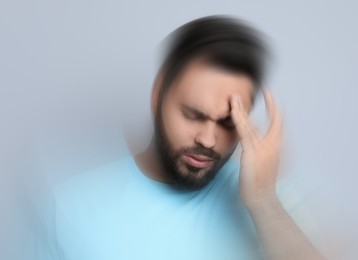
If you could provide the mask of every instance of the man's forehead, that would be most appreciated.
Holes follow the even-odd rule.
[[[218,117],[222,117],[229,114],[230,110],[229,100],[231,95],[239,95],[246,109],[250,111],[254,89],[254,85],[251,79],[247,76],[243,74],[235,73],[207,64],[199,63],[193,63],[187,68],[175,84],[173,91],[174,97],[187,105],[199,110],[214,113],[213,116]]]

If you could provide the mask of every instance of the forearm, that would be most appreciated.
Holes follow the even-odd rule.
[[[250,205],[248,209],[252,218],[259,236],[260,241],[263,247],[265,255],[268,259],[281,260],[293,259],[297,260],[324,259],[315,248],[287,213],[280,203],[276,195],[271,195],[255,205]]]

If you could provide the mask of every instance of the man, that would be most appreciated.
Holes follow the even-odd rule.
[[[319,254],[285,211],[276,196],[275,187],[280,155],[280,145],[282,133],[282,117],[269,90],[263,90],[270,121],[268,133],[262,133],[254,127],[248,116],[263,82],[266,49],[258,33],[240,21],[226,17],[212,16],[192,21],[173,32],[166,56],[154,83],[151,105],[155,128],[155,133],[149,147],[142,153],[96,169],[89,173],[77,176],[59,186],[55,193],[56,213],[56,241],[60,249],[55,254],[67,259],[257,259],[262,256],[272,259],[322,259]],[[242,149],[239,166],[230,158],[239,142]]]

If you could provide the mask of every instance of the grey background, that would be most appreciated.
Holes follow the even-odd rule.
[[[358,92],[356,79],[358,62],[357,3],[353,1],[227,1],[93,1],[70,0],[58,1],[2,1],[0,5],[0,156],[2,207],[8,208],[14,191],[13,187],[32,186],[28,183],[55,182],[65,176],[77,173],[114,159],[125,153],[120,133],[122,128],[132,152],[138,151],[144,147],[152,131],[149,104],[151,86],[158,66],[159,42],[170,32],[182,24],[198,17],[215,14],[233,15],[248,21],[266,34],[275,51],[276,56],[268,83],[285,115],[286,127],[285,176],[296,183],[306,206],[310,208],[326,241],[329,254],[339,259],[354,259],[358,254],[353,245],[357,242],[356,220],[358,213],[356,199],[358,195],[356,169],[358,140],[355,134],[358,130],[357,105]],[[264,104],[260,102],[253,113],[254,120],[259,123],[264,121]]]

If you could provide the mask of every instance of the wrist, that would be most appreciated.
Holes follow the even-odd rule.
[[[260,194],[259,196],[252,196],[245,199],[244,204],[246,208],[249,212],[251,215],[255,215],[260,214],[261,215],[271,211],[271,210],[281,206],[280,202],[278,198],[275,190],[271,190]]]

